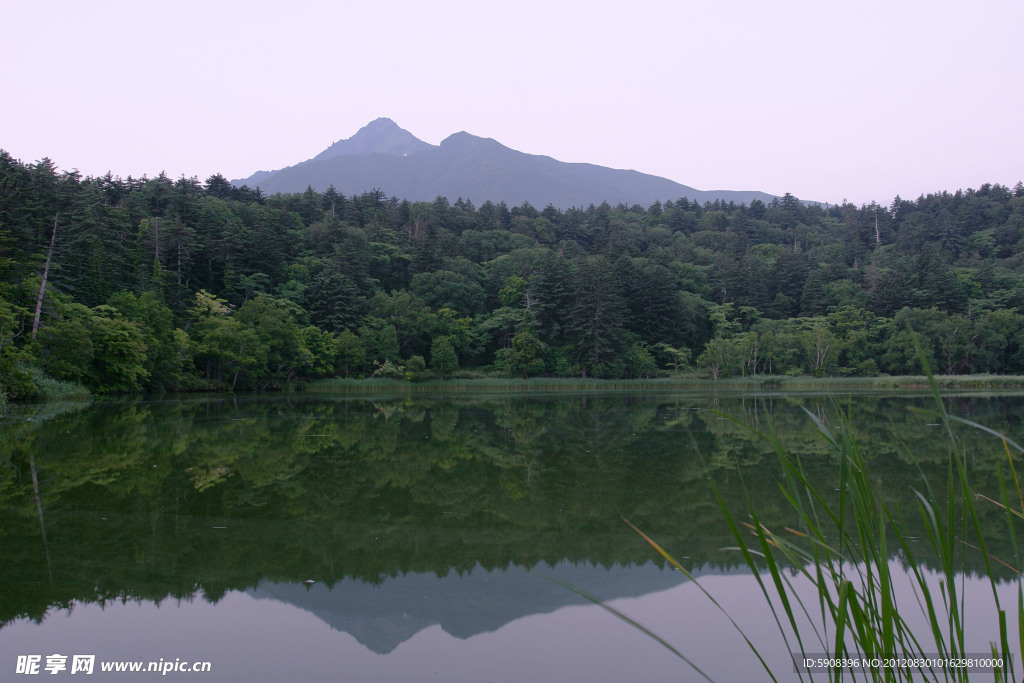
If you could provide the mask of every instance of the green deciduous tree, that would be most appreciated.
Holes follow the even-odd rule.
[[[734,373],[739,364],[739,354],[735,344],[731,340],[715,337],[707,343],[704,350],[697,358],[697,363],[709,372],[713,381]]]
[[[139,326],[125,319],[112,306],[103,305],[93,308],[88,319],[89,333],[93,351],[89,385],[95,390],[102,393],[113,392],[134,392],[141,391],[150,373],[146,368],[147,349],[143,333]]]
[[[336,343],[336,366],[340,375],[347,378],[352,374],[359,374],[366,363],[366,351],[359,336],[346,329],[337,336]]]
[[[401,361],[397,331],[394,325],[378,318],[369,318],[364,325],[359,328],[359,338],[365,353],[366,361],[373,364],[382,364],[388,362],[397,363]]]
[[[808,328],[801,332],[799,339],[802,348],[805,354],[807,364],[812,374],[816,377],[822,377],[831,373],[835,366],[838,355],[838,340],[829,328],[827,322],[821,319],[813,320]]]
[[[287,300],[268,296],[259,296],[245,303],[234,316],[243,331],[251,331],[257,342],[254,354],[258,361],[250,378],[261,391],[273,385],[284,386],[301,374],[310,361],[301,343],[299,322],[305,314],[297,305]]]
[[[649,378],[656,374],[657,370],[657,366],[654,355],[651,351],[645,344],[638,342],[633,342],[625,351],[623,355],[626,376],[630,378]]]
[[[369,303],[366,323],[379,328],[381,324],[394,326],[397,335],[399,348],[403,356],[415,354],[422,355],[428,347],[430,338],[436,326],[436,316],[428,305],[413,293],[406,290],[398,290],[387,294],[380,292],[376,293]]]
[[[527,317],[517,328],[516,334],[512,336],[509,347],[500,351],[496,358],[499,365],[503,366],[505,370],[510,376],[526,378],[544,373],[545,363],[540,356],[543,347]]]
[[[438,336],[433,339],[430,354],[430,363],[431,369],[435,372],[443,379],[452,375],[459,368],[458,358],[450,339],[445,336]]]
[[[243,329],[226,302],[201,289],[195,296],[195,303],[188,313],[193,323],[190,330],[193,357],[196,366],[207,380],[226,384],[227,388],[234,389],[241,375],[256,372],[262,360],[258,349],[259,341],[253,329]]]
[[[482,287],[461,274],[446,270],[439,270],[434,272],[420,273],[413,276],[411,283],[412,292],[435,310],[442,308],[449,308],[464,316],[473,316],[485,311],[485,293]]]
[[[131,292],[123,291],[112,296],[109,302],[124,318],[136,324],[140,330],[147,348],[145,365],[151,387],[163,389],[175,389],[181,387],[186,370],[190,365],[187,342],[183,343],[183,332],[174,328],[172,310],[151,290],[137,296]]]

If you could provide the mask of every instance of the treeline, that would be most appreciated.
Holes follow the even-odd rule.
[[[506,376],[646,377],[695,369],[717,378],[735,374],[873,375],[919,373],[911,332],[917,333],[937,373],[1024,373],[1021,258],[1024,251],[1024,185],[941,193],[880,205],[807,206],[792,197],[746,205],[668,201],[647,207],[605,204],[568,210],[458,201],[408,202],[375,191],[348,198],[333,191],[267,196],[214,175],[201,184],[197,179],[90,177],[59,171],[49,159],[26,165],[0,150],[0,384],[15,399],[38,392],[40,372],[106,393],[183,389],[270,389],[317,377],[447,377],[465,371]],[[37,317],[37,302],[44,277],[47,282]]]

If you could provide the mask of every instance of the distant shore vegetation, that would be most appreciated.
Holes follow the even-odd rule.
[[[26,165],[0,150],[0,396],[12,400],[171,390],[272,390],[329,379],[449,380],[453,377],[599,379],[689,378],[701,380],[905,376],[920,372],[913,338],[919,338],[930,367],[945,375],[1024,375],[1024,185],[998,185],[892,201],[892,205],[806,205],[790,196],[749,205],[667,198],[648,207],[604,204],[565,210],[456,198],[414,203],[373,191],[346,197],[332,190],[268,196],[224,179],[84,177],[60,170],[48,159]]]

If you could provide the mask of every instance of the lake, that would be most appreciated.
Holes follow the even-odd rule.
[[[48,661],[59,675],[71,676],[75,655],[95,655],[93,680],[133,680],[132,674],[100,671],[102,662],[157,662],[174,679],[258,681],[663,681],[698,680],[700,676],[663,646],[567,587],[590,594],[659,634],[716,680],[762,680],[768,677],[729,621],[699,588],[711,592],[785,680],[796,680],[789,654],[753,577],[740,558],[712,493],[712,483],[738,517],[752,506],[766,526],[779,529],[798,524],[779,491],[780,471],[772,446],[742,425],[773,431],[825,490],[839,469],[806,409],[831,429],[841,429],[839,410],[847,411],[883,502],[907,513],[906,534],[916,539],[926,535],[914,504],[914,490],[932,499],[938,513],[944,511],[950,441],[926,395],[690,392],[347,395],[312,394],[190,397],[14,407],[0,422],[0,665],[4,680],[35,662],[44,675]],[[965,547],[958,561],[966,600],[968,650],[986,654],[997,630],[992,595],[980,554]],[[946,395],[946,409],[1024,442],[1024,395]],[[974,489],[996,498],[1007,452],[996,438],[965,426],[955,431],[965,446]],[[1000,508],[981,506],[990,555],[1013,562],[1015,546]],[[701,586],[672,568],[622,520],[629,520],[681,560]],[[999,594],[1015,605],[1018,575],[997,564]],[[938,568],[921,542],[922,569],[937,576]],[[209,673],[175,671],[196,662],[209,662]],[[899,552],[889,562],[903,576]]]

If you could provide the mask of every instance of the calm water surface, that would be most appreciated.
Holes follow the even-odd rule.
[[[949,440],[933,415],[913,410],[934,408],[928,397],[867,394],[853,397],[618,393],[606,395],[512,395],[381,397],[227,397],[16,407],[0,424],[0,680],[13,679],[19,655],[65,655],[86,654],[97,655],[93,680],[132,680],[131,674],[100,673],[99,661],[210,661],[211,673],[169,674],[169,678],[217,681],[549,681],[696,680],[699,676],[660,645],[558,583],[569,583],[611,604],[656,631],[718,680],[761,680],[766,676],[727,620],[691,581],[665,565],[622,520],[628,519],[678,555],[789,681],[789,657],[753,578],[740,564],[711,493],[711,481],[740,512],[749,500],[770,528],[796,525],[777,489],[778,473],[772,448],[717,411],[763,429],[770,425],[823,487],[837,478],[837,468],[804,408],[837,427],[837,404],[849,412],[884,501],[908,511],[908,534],[915,535],[912,491],[944,491]],[[947,396],[947,409],[1024,441],[1024,397]],[[995,631],[990,586],[974,577],[980,558],[964,553],[969,646],[985,653]],[[997,440],[966,428],[958,433],[967,445],[974,487],[996,495],[1005,453]],[[992,509],[991,553],[1012,559],[1013,551],[998,510]],[[1009,572],[1002,589],[1016,596]]]

